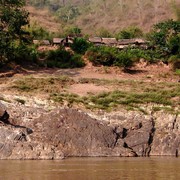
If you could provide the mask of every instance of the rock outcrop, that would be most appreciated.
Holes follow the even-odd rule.
[[[177,115],[168,117],[166,116],[129,116],[125,114],[117,119],[116,123],[110,123],[107,121],[100,121],[95,119],[84,113],[74,109],[57,109],[49,113],[44,113],[39,117],[31,119],[27,121],[14,120],[10,119],[11,124],[1,123],[0,128],[0,159],[61,159],[65,157],[79,156],[77,157],[89,156],[145,156],[156,155],[178,155],[179,151],[179,132],[180,120]],[[168,119],[163,123],[161,118]]]
[[[169,155],[173,155],[177,156],[179,155],[180,147],[180,118],[178,115],[174,115],[162,114],[161,115],[157,115],[156,119],[156,131],[153,140],[153,144],[151,152],[151,155],[164,155],[162,156]]]

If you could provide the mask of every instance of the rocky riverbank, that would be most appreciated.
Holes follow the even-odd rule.
[[[83,69],[59,69],[55,70],[49,69],[43,69],[36,72],[35,70],[25,70],[11,74],[11,77],[0,73],[0,100],[5,105],[6,109],[10,116],[9,123],[0,123],[0,159],[60,159],[73,156],[160,156],[168,155],[173,156],[179,156],[180,144],[180,119],[179,110],[180,95],[179,76],[174,75],[168,66],[156,65],[143,66],[139,63],[131,73],[125,73],[119,69],[98,67],[99,68],[88,65]],[[4,114],[0,110],[0,117]]]
[[[152,115],[147,115],[137,112],[126,111],[124,110],[112,113],[106,113],[99,115],[88,114],[76,109],[66,108],[56,108],[50,111],[46,111],[41,108],[35,108],[33,109],[29,107],[20,110],[17,106],[9,106],[10,120],[9,118],[10,124],[0,123],[0,159],[60,159],[74,156],[78,157],[111,156],[115,156],[119,157],[124,156],[130,157],[139,156],[161,156],[163,155],[178,156],[180,148],[180,129],[180,117],[176,115],[165,114],[160,112]]]

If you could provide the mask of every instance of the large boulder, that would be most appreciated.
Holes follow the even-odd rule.
[[[20,119],[13,124],[6,124],[4,123],[0,124],[0,159],[61,159],[65,157],[80,156],[119,156],[138,156],[161,155],[178,155],[179,149],[179,141],[180,143],[179,134],[180,120],[178,116],[159,115],[158,117],[144,116],[129,116],[129,114],[124,114],[123,116],[119,116],[115,123],[111,123],[95,119],[84,113],[74,109],[57,109],[49,113],[42,113],[40,117],[32,118],[25,121]]]
[[[164,114],[157,114],[155,119],[156,125],[156,129],[152,144],[151,155],[163,155],[161,156],[169,155],[167,156],[171,155],[178,156],[180,151],[180,116],[176,115]]]

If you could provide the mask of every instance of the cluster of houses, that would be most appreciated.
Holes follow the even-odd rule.
[[[107,38],[95,37],[92,37],[88,38],[88,40],[89,42],[94,44],[96,46],[106,46],[115,47],[119,49],[123,49],[129,47],[141,47],[145,49],[149,48],[148,47],[148,42],[143,39],[139,38],[129,39],[121,39],[117,40],[116,38]],[[51,43],[49,40],[33,40],[33,43],[36,44],[49,46],[51,45],[68,46],[73,43],[74,37],[69,37],[69,36],[65,38],[53,38]]]
[[[90,42],[98,46],[103,45],[114,47],[121,49],[122,49],[126,48],[130,46],[131,47],[140,47],[147,48],[147,46],[148,42],[143,39],[139,38],[129,39],[121,39],[117,40],[116,38],[107,38],[95,37],[91,37],[90,39],[89,37],[89,42]]]

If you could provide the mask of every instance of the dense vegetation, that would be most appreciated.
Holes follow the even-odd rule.
[[[66,49],[64,49],[59,48],[61,49],[53,50],[52,50],[48,52],[46,57],[47,63],[47,67],[54,68],[52,67],[65,68],[70,68],[83,67],[85,64],[81,56],[82,55],[77,54],[73,54],[68,51],[64,50]]]
[[[22,49],[26,47],[26,45],[24,44],[28,43],[28,33],[22,27],[28,24],[28,12],[27,12],[23,9],[22,8],[25,3],[25,1],[24,0],[4,1],[0,0],[0,37],[1,41],[0,46],[0,58],[1,62],[12,59],[15,59],[17,55],[18,56],[20,52],[25,51]]]
[[[149,35],[149,39],[153,46],[155,46],[156,50],[158,50],[159,56],[165,59],[163,60],[167,60],[167,59],[173,63],[174,68],[180,68],[180,21],[177,21],[169,20],[156,24],[154,27],[153,31]]]
[[[32,39],[48,39],[52,40],[53,35],[46,30],[36,24],[36,23],[29,25],[28,16],[28,12],[23,9],[25,2],[24,0],[16,0],[12,1],[0,1],[1,4],[0,9],[0,35],[1,39],[0,50],[0,64],[2,65],[11,62],[22,63],[26,64],[33,63],[48,67],[69,68],[81,67],[85,65],[82,55],[83,55],[95,65],[114,66],[122,67],[126,69],[132,66],[142,58],[152,63],[161,60],[167,63],[172,63],[174,69],[180,69],[180,21],[169,20],[158,23],[153,26],[152,31],[147,34],[142,31],[139,27],[133,26],[125,28],[116,33],[113,34],[104,28],[101,29],[97,32],[100,37],[114,37],[117,39],[126,39],[140,37],[147,38],[149,42],[148,48],[143,49],[136,47],[129,47],[122,50],[113,47],[105,46],[95,46],[87,41],[87,36],[82,36],[83,34],[80,28],[75,26],[67,28],[65,32],[60,37],[64,37],[70,34],[75,37],[73,43],[70,45],[71,51],[65,50],[65,47],[60,47],[54,50],[44,51],[38,51],[38,45],[36,46],[32,44]],[[36,1],[37,2],[46,3],[51,1]],[[66,6],[62,4],[59,8]],[[65,5],[67,1],[63,1]]]

